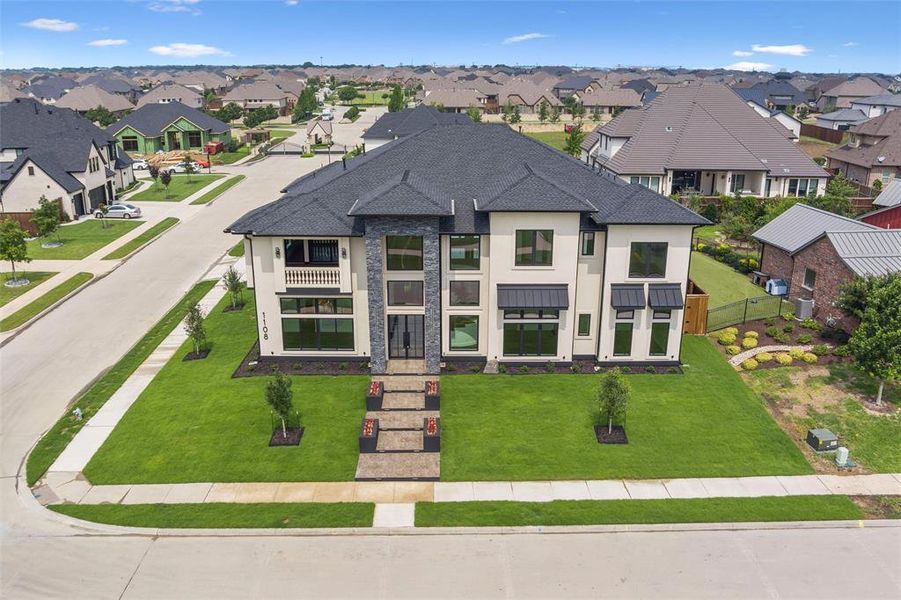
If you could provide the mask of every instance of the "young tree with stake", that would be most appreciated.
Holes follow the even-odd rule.
[[[230,266],[224,274],[222,280],[231,298],[231,305],[234,311],[237,307],[239,300],[242,300],[243,292],[243,283],[240,275],[234,266]]]
[[[186,316],[184,329],[193,343],[195,355],[199,355],[203,349],[207,336],[204,320],[204,316],[199,304],[194,304],[188,311]]]
[[[60,213],[58,205],[54,202],[49,200],[42,195],[39,201],[39,207],[32,212],[32,221],[37,229],[39,237],[47,239],[53,234],[58,232],[60,225]],[[61,245],[60,242],[54,245]]]
[[[273,412],[281,421],[283,438],[287,438],[286,422],[289,417],[293,407],[293,402],[292,381],[276,367],[273,371],[273,377],[267,383],[265,394],[267,402],[271,408]]]
[[[608,435],[612,433],[614,421],[622,421],[625,416],[630,393],[629,387],[618,368],[614,368],[602,377],[598,385],[597,396],[599,407],[599,420],[602,425],[606,416]]]
[[[166,198],[169,199],[169,186],[172,180],[172,176],[171,171],[167,170],[160,171],[160,181],[165,188],[166,192]]]
[[[27,246],[25,233],[19,223],[11,219],[4,219],[0,224],[0,259],[10,262],[12,269],[12,278],[7,282],[13,285],[28,285],[28,280],[24,278],[20,280],[16,276],[15,263],[26,263],[31,261],[27,254]]]

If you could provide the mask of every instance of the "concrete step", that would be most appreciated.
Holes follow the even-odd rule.
[[[418,411],[424,410],[425,406],[425,399],[423,393],[411,392],[385,392],[383,398],[382,407],[382,411],[405,410],[409,411],[413,410]]]
[[[440,477],[440,453],[412,453],[388,453],[360,454],[356,474],[356,480],[360,481],[373,480],[393,480],[397,481],[412,480],[424,480],[437,481]]]
[[[394,391],[413,391],[424,392],[425,387],[425,383],[430,377],[414,375],[378,375],[371,378],[376,381],[383,381],[385,392]]]
[[[378,443],[376,448],[377,452],[423,452],[423,446],[422,431],[410,430],[381,430],[380,428]]]
[[[423,426],[423,419],[429,417],[440,417],[439,411],[428,411],[424,410],[414,411],[396,411],[379,411],[366,413],[367,418],[379,418],[379,427],[381,431],[396,429],[412,429],[421,430]]]
[[[420,374],[425,373],[425,360],[417,360],[389,359],[387,366],[387,374]]]

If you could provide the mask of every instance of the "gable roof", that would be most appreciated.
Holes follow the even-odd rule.
[[[901,272],[901,230],[876,229],[871,231],[841,232],[827,232],[826,235],[839,256],[854,273],[860,276],[879,276],[894,272]]]
[[[828,97],[845,97],[850,96],[865,97],[882,94],[885,90],[877,83],[868,77],[858,77],[853,79],[845,81],[831,88],[825,90],[822,94]]]
[[[590,216],[597,227],[609,224],[662,224],[701,225],[708,221],[678,204],[643,187],[603,175],[571,157],[516,132],[505,125],[465,123],[432,127],[375,149],[345,164],[336,163],[302,177],[287,187],[283,197],[242,217],[226,231],[259,235],[361,235],[366,228],[362,215],[391,210],[392,202],[398,202],[408,214],[440,215],[440,230],[445,233],[487,233],[489,210],[546,212],[577,211]],[[453,214],[445,214],[451,205]]]
[[[239,85],[230,90],[223,98],[223,103],[234,102],[238,102],[250,100],[279,100],[287,98],[288,94],[274,83],[270,81],[255,81],[253,82]]]
[[[663,174],[666,169],[728,169],[766,171],[779,177],[827,177],[827,173],[815,163],[792,142],[730,89],[722,85],[705,83],[697,86],[671,87],[645,107],[626,111],[598,130],[605,135],[630,138],[616,154],[606,162],[605,167],[618,174]]]
[[[473,106],[481,106],[481,100],[485,98],[485,94],[474,89],[470,88],[458,87],[460,88],[441,88],[433,90],[424,96],[423,103],[431,105],[440,105],[453,108],[463,108]]]
[[[817,120],[831,121],[835,122],[840,121],[844,121],[857,123],[862,122],[867,120],[867,116],[860,109],[845,108],[816,116]]]
[[[828,158],[866,167],[889,166],[901,166],[901,110],[894,110],[880,116],[868,120],[851,128],[851,133],[882,138],[874,144],[861,144],[854,146],[849,143],[825,152]]]
[[[155,87],[139,98],[136,106],[139,108],[152,103],[159,103],[160,100],[167,100],[176,99],[176,101],[184,103],[189,100],[194,101],[200,100],[202,97],[197,91],[175,83],[163,83]]]
[[[884,93],[886,94],[881,94],[853,100],[851,105],[856,104],[876,106],[884,106],[901,107],[901,94]]]
[[[106,129],[110,134],[115,135],[127,126],[132,128],[147,137],[157,137],[161,135],[164,129],[180,118],[184,118],[203,130],[213,133],[222,133],[231,130],[229,125],[199,110],[187,106],[179,102],[157,103],[144,105]]]
[[[869,231],[878,229],[874,226],[800,203],[797,203],[765,225],[753,233],[753,237],[762,243],[774,246],[792,254],[796,253],[820,237],[827,232],[860,231]]]
[[[78,111],[87,111],[100,106],[112,112],[120,112],[134,108],[131,102],[123,96],[111,93],[93,84],[89,84],[72,89],[56,102],[56,106],[72,109]]]
[[[140,91],[140,87],[121,76],[102,74],[96,74],[83,79],[80,83],[81,86],[94,85],[107,92],[115,94],[126,94],[132,92]]]
[[[901,179],[894,179],[890,181],[873,201],[873,206],[886,207],[891,207],[901,204]]]
[[[58,99],[69,90],[75,88],[78,84],[72,79],[60,77],[47,77],[33,83],[24,89],[25,92],[37,98],[49,98]]]
[[[576,90],[582,89],[583,90],[591,84],[595,80],[592,76],[575,75],[563,79],[554,86],[554,89],[569,90],[571,89]]]
[[[636,107],[641,105],[641,96],[634,90],[627,88],[619,89],[603,89],[587,93],[583,92],[576,92],[580,102],[587,107],[603,106],[624,107]]]
[[[470,118],[464,114],[442,112],[433,107],[423,104],[413,108],[409,108],[396,112],[385,113],[375,121],[371,127],[362,135],[362,139],[392,139],[414,134],[439,124],[462,123],[468,122]]]

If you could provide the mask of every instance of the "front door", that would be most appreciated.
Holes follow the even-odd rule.
[[[389,359],[419,359],[424,358],[424,315],[388,315],[388,348]]]
[[[168,149],[169,151],[181,149],[180,148],[178,132],[171,131],[167,133]]]

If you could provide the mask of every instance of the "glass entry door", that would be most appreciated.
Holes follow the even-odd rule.
[[[424,358],[424,315],[388,315],[388,359],[419,359]]]

